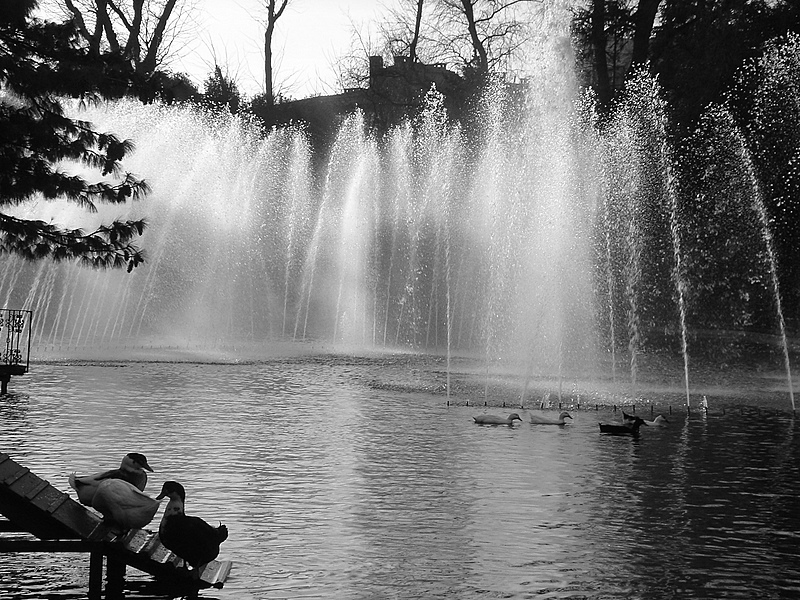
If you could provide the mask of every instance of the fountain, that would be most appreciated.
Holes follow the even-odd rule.
[[[7,256],[0,267],[0,301],[35,312],[34,353],[57,355],[172,348],[190,353],[217,349],[265,356],[278,344],[313,344],[336,350],[446,353],[449,374],[452,355],[468,356],[481,363],[488,383],[492,371],[506,367],[524,375],[523,400],[532,376],[555,376],[560,394],[564,381],[606,376],[610,354],[611,387],[618,385],[617,356],[628,352],[630,397],[637,397],[642,356],[660,328],[671,351],[682,355],[686,405],[690,402],[689,358],[694,299],[699,297],[697,245],[683,220],[676,162],[666,130],[667,113],[657,82],[644,73],[637,74],[611,117],[600,122],[589,98],[579,96],[562,30],[540,52],[522,111],[512,112],[508,86],[496,85],[485,96],[480,131],[465,131],[448,121],[440,97],[432,90],[419,116],[378,136],[357,112],[344,121],[325,161],[318,161],[301,126],[264,131],[249,119],[182,106],[144,106],[125,99],[80,116],[137,143],[137,150],[124,167],[147,180],[153,191],[146,199],[128,207],[126,218],[146,216],[150,224],[141,240],[148,261],[131,273],[89,271],[63,262],[30,264]],[[15,215],[85,227],[120,216],[118,207],[105,207],[95,216],[63,205],[35,202],[17,209]],[[762,213],[757,226],[769,247],[769,223]],[[772,249],[771,278],[772,292],[780,298]],[[758,195],[755,171],[749,166],[749,188]],[[741,149],[737,164],[748,165],[748,155]],[[786,350],[786,330],[780,313],[780,325]]]

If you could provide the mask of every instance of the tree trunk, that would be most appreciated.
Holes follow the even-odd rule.
[[[639,0],[638,7],[634,17],[635,24],[635,28],[633,40],[632,61],[631,66],[647,62],[649,55],[649,43],[655,19],[661,0]]]
[[[608,70],[607,47],[607,39],[605,27],[606,17],[605,0],[593,0],[591,12],[591,37],[593,52],[596,81],[596,90],[599,102],[602,107],[608,107],[612,96]]]
[[[472,0],[462,0],[462,4],[467,21],[469,33],[474,55],[478,61],[478,68],[481,73],[488,73],[488,55],[486,50],[479,39],[474,13]]]
[[[268,107],[274,106],[274,87],[272,61],[272,40],[276,22],[282,15],[287,5],[289,0],[281,0],[281,7],[276,11],[276,0],[268,0],[267,13],[267,26],[265,31],[264,42],[265,66],[265,102]]]
[[[94,36],[89,32],[82,14],[78,8],[74,4],[71,0],[65,0],[65,4],[67,8],[72,14],[73,21],[77,26],[79,31],[84,38],[90,45],[90,51],[94,53],[99,53],[99,42],[96,46],[93,42]]]
[[[113,28],[108,12],[108,8],[106,0],[96,0],[96,7],[97,11],[96,20],[97,27],[95,32],[97,36],[101,35],[101,31],[104,33],[110,48],[113,52],[119,51],[120,46]],[[99,51],[99,38],[97,41]]]
[[[419,38],[422,16],[424,0],[418,0],[414,36],[410,48],[410,58],[411,62],[417,62],[416,49]]]
[[[265,57],[265,104],[271,108],[274,104],[274,100],[272,58],[272,38],[274,31],[274,21],[270,20],[265,31],[264,53]]]
[[[134,12],[134,19],[132,24],[125,23],[128,29],[128,41],[124,52],[124,56],[133,63],[138,70],[140,67],[140,47],[139,34],[141,29],[141,25],[143,17],[143,10],[144,0],[134,0],[133,4]]]
[[[162,43],[167,24],[177,0],[168,0],[155,28],[147,53],[141,65],[140,71],[149,74],[155,71],[158,60],[158,52]]]

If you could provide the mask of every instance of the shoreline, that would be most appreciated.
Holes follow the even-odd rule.
[[[439,354],[368,350],[335,349],[319,344],[286,343],[270,344],[269,352],[254,352],[252,348],[229,348],[198,351],[167,347],[99,349],[79,352],[33,354],[29,376],[34,376],[37,364],[114,367],[138,364],[186,364],[240,367],[298,362],[334,366],[346,366],[369,387],[406,393],[423,393],[438,396],[455,405],[540,407],[549,400],[550,405],[576,406],[665,406],[686,408],[686,388],[682,358],[655,354],[640,354],[635,387],[631,381],[631,374],[621,368],[622,360],[617,361],[616,380],[611,376],[612,368],[601,362],[584,372],[558,374],[540,372],[527,375],[524,366],[497,362],[488,366],[474,357],[464,356],[451,357],[449,372],[447,357]],[[697,407],[704,396],[710,404],[720,406],[772,406],[791,412],[788,380],[780,365],[754,361],[749,364],[721,364],[698,360],[690,362],[689,379],[690,409]],[[798,389],[799,382],[795,375],[792,389]]]

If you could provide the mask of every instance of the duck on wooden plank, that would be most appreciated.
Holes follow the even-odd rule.
[[[228,529],[224,524],[214,527],[199,517],[186,515],[185,510],[185,489],[180,483],[173,481],[168,481],[163,484],[161,492],[156,498],[160,500],[165,497],[169,499],[159,526],[159,536],[162,544],[192,567],[198,576],[202,566],[213,560],[218,556],[220,549],[220,544],[228,538]]]
[[[601,433],[607,433],[615,435],[629,435],[638,436],[640,425],[646,425],[645,421],[637,416],[625,420],[621,423],[599,423]]]
[[[159,501],[145,494],[134,485],[122,479],[104,479],[99,483],[93,497],[92,507],[103,515],[105,520],[112,522],[125,530],[143,528],[151,522],[160,505]]]
[[[79,501],[86,506],[92,506],[93,498],[99,484],[103,481],[109,479],[120,479],[128,482],[143,492],[147,482],[147,471],[154,472],[149,465],[147,459],[143,454],[133,452],[124,456],[119,468],[105,471],[86,476],[78,476],[73,472],[69,477],[69,485],[76,491]]]
[[[474,416],[473,418],[476,424],[501,425],[512,425],[515,420],[523,421],[522,420],[518,413],[510,413],[507,418],[496,415],[486,414]]]
[[[543,413],[531,413],[530,418],[530,423],[535,424],[563,425],[566,423],[565,418],[573,419],[571,415],[566,411],[562,411],[557,417]]]

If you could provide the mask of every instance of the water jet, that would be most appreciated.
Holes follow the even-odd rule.
[[[124,100],[80,114],[98,127],[137,141],[137,151],[124,166],[149,182],[154,193],[128,208],[104,207],[96,217],[65,205],[35,202],[15,208],[14,215],[85,227],[110,218],[146,216],[151,223],[141,242],[148,252],[147,262],[131,274],[87,271],[66,263],[29,264],[10,256],[0,266],[0,297],[5,305],[34,310],[33,353],[38,356],[128,353],[130,348],[176,348],[185,355],[268,356],[278,347],[322,345],[337,350],[427,353],[446,358],[448,399],[454,356],[481,364],[485,399],[492,378],[516,377],[523,404],[534,380],[562,395],[565,384],[580,392],[590,385],[610,397],[642,395],[644,366],[655,351],[681,356],[680,377],[687,407],[690,402],[689,352],[695,331],[707,328],[698,318],[699,291],[704,285],[697,234],[686,222],[681,170],[669,137],[668,110],[656,81],[644,72],[636,75],[609,119],[598,120],[590,97],[582,96],[562,47],[540,48],[539,70],[528,83],[524,108],[509,118],[509,89],[499,84],[489,89],[480,110],[481,131],[466,131],[447,117],[440,97],[432,91],[420,115],[386,131],[374,131],[360,112],[346,117],[326,157],[317,156],[301,126],[265,130],[247,118],[182,106],[143,105]],[[775,296],[790,397],[794,406],[786,327],[782,313],[775,255],[756,173],[743,140],[733,161],[745,173],[770,260],[760,265]],[[629,365],[627,377],[617,368],[625,356]]]

